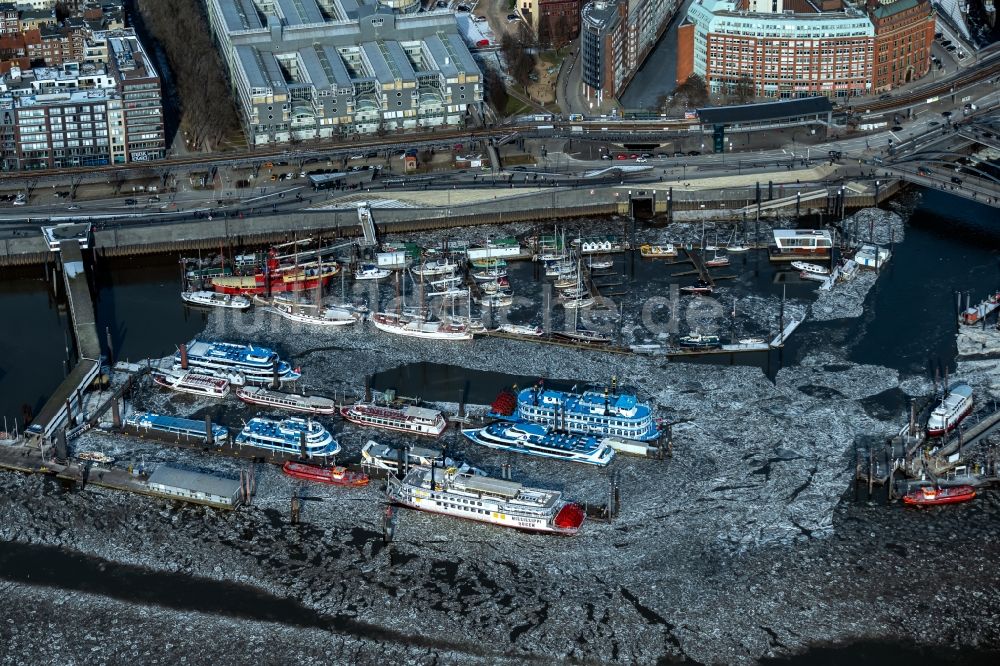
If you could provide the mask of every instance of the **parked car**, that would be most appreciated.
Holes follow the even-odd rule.
[[[635,161],[638,163],[643,163],[647,162],[647,158],[639,156]]]
[[[521,20],[521,16],[519,14],[515,13],[511,13],[507,15],[507,20],[510,22],[515,22]]]
[[[619,154],[615,156],[617,160],[624,160],[628,157],[624,154]]]
[[[606,154],[602,154],[601,157],[602,160],[611,160],[613,159],[610,155]]]
[[[456,9],[459,12],[468,12],[470,11],[470,7],[464,4],[459,4]]]
[[[138,203],[140,203],[134,199],[126,199],[125,201],[125,205],[128,206],[133,206],[137,204]]]
[[[697,156],[701,155],[701,152],[696,150],[691,150],[693,151],[688,151],[687,155],[690,156]]]

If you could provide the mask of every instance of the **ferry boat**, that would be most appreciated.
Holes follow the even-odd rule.
[[[558,459],[600,466],[605,466],[610,463],[614,455],[614,449],[602,439],[587,435],[557,432],[542,424],[530,422],[512,422],[498,421],[483,428],[462,430],[463,435],[472,442],[489,448],[508,451],[541,457]]]
[[[240,310],[245,310],[251,308],[251,302],[247,297],[239,295],[235,296],[231,294],[223,294],[212,291],[186,291],[181,293],[181,297],[184,302],[193,305],[211,307],[216,307]]]
[[[419,315],[384,313],[376,313],[371,316],[370,320],[375,327],[385,332],[393,334],[427,339],[448,340],[471,340],[474,336],[467,323],[448,321],[448,322],[428,320]]]
[[[440,411],[412,406],[407,406],[401,409],[364,403],[357,403],[353,405],[341,407],[340,414],[346,420],[361,425],[375,427],[433,437],[439,437],[447,426],[447,422]]]
[[[173,360],[182,367],[206,368],[211,371],[236,371],[244,375],[248,382],[257,383],[267,383],[273,381],[275,374],[280,382],[297,381],[301,376],[297,369],[293,369],[289,363],[281,360],[275,352],[268,348],[222,342],[210,342],[194,339],[179,350]]]
[[[227,379],[210,376],[189,371],[177,373],[172,371],[154,371],[152,374],[154,382],[158,385],[175,391],[215,398],[223,398],[230,393],[230,383]]]
[[[681,347],[690,348],[716,348],[720,346],[721,342],[719,337],[715,335],[704,335],[696,333],[678,338],[678,343]]]
[[[956,487],[938,488],[931,486],[924,486],[910,492],[903,496],[902,500],[905,504],[915,506],[929,506],[958,503],[968,501],[976,497],[976,489],[970,485],[961,485]]]
[[[263,387],[243,387],[236,392],[236,396],[241,400],[249,404],[254,404],[311,414],[332,415],[338,411],[332,399],[319,396],[307,396],[270,390]]]
[[[387,494],[390,500],[401,505],[428,512],[465,518],[497,525],[532,531],[565,535],[573,535],[579,531],[585,519],[585,511],[576,504],[563,500],[560,492],[525,487],[520,483],[462,472],[455,468],[438,469],[433,467],[415,467],[401,479],[390,477],[388,481]]]
[[[353,275],[356,280],[376,280],[383,279],[391,275],[391,271],[387,269],[381,268],[374,264],[361,264]]]
[[[366,486],[369,482],[369,478],[365,473],[350,471],[342,466],[327,467],[291,461],[286,461],[281,468],[284,473],[295,478],[334,485],[356,487]]]
[[[178,379],[189,373],[200,376],[227,381],[231,387],[236,386],[242,386],[246,384],[246,377],[241,373],[235,370],[215,369],[200,367],[185,369],[181,368],[180,363],[174,363],[168,368],[161,368],[154,371],[154,380],[157,374],[162,375],[165,379],[174,380]]]
[[[790,264],[793,268],[803,272],[823,276],[829,276],[831,271],[826,267],[807,261],[794,261]]]
[[[357,323],[363,319],[362,315],[350,309],[331,305],[320,309],[313,305],[288,305],[281,303],[279,299],[275,299],[270,311],[285,319],[295,322],[319,326],[333,327],[348,326]]]
[[[950,388],[940,404],[931,412],[927,426],[927,435],[931,437],[941,436],[956,428],[965,417],[972,411],[974,402],[972,388],[964,383],[954,383]]]
[[[255,417],[248,421],[241,432],[235,437],[235,443],[241,446],[251,446],[288,454],[303,454],[307,457],[324,457],[333,456],[340,452],[341,448],[339,444],[325,428],[317,422],[299,417],[293,417],[281,420],[275,420],[262,417]]]
[[[790,260],[803,257],[828,258],[832,248],[832,237],[829,231],[825,230],[805,229],[774,229],[773,236],[775,245],[772,249],[771,258],[775,260]]]
[[[161,415],[150,412],[137,412],[123,420],[126,425],[131,426],[140,431],[152,431],[173,436],[198,439],[208,443],[208,432],[204,421]],[[221,425],[212,424],[212,439],[216,445],[224,443],[229,440],[229,431]]]
[[[399,474],[405,469],[416,466],[430,466],[434,464],[445,467],[451,467],[457,465],[452,459],[444,456],[442,451],[418,446],[394,447],[369,440],[363,447],[361,453],[362,464],[378,469],[384,470],[394,474]],[[404,467],[400,468],[400,463],[405,463]]]
[[[501,324],[499,330],[505,333],[522,336],[540,337],[544,334],[544,330],[538,326],[511,324]]]
[[[80,460],[102,464],[110,464],[114,462],[114,458],[102,452],[92,451],[82,451],[76,453],[75,457]]]
[[[640,255],[644,258],[672,258],[678,256],[678,252],[674,244],[657,245],[647,244],[640,245]]]
[[[620,437],[638,441],[654,441],[660,436],[650,405],[638,401],[634,394],[618,392],[613,388],[588,388],[581,393],[546,389],[540,385],[520,390],[517,397],[517,409],[513,418],[549,425],[554,425],[566,431],[585,434]]]

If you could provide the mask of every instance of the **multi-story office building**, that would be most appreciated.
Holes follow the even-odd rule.
[[[248,141],[253,145],[411,128],[463,124],[469,107],[482,107],[482,75],[458,31],[453,13],[432,11],[416,14],[394,14],[390,9],[353,0],[209,0],[208,11],[211,25],[226,63]]]
[[[759,97],[782,98],[824,95],[837,98],[868,94],[886,89],[925,74],[929,65],[930,43],[933,39],[933,18],[927,0],[898,0],[885,4],[873,3],[868,11],[843,0],[824,0],[820,5],[808,0],[696,0],[689,8],[685,23],[678,27],[677,82],[682,82],[695,73],[704,78],[711,93],[731,93],[746,85]]]
[[[581,14],[581,42],[580,57],[582,85],[587,96],[598,101],[619,96],[642,64],[668,25],[678,6],[677,0],[594,0],[583,7]]]
[[[581,4],[579,0],[519,0],[516,6],[527,24],[537,37],[540,43],[547,45],[575,40],[579,33]]]
[[[96,46],[87,52],[101,56],[90,62],[64,63],[59,67],[23,70],[16,66],[0,78],[0,170],[22,170],[114,164],[157,159],[164,157],[164,134],[158,75],[131,30],[96,32],[91,39]]]

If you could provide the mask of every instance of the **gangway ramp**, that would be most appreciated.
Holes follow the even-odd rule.
[[[372,215],[370,205],[359,205],[357,210],[359,221],[362,231],[364,240],[361,244],[365,247],[371,247],[377,245],[377,234]]]

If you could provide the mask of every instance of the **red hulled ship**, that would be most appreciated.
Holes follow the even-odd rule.
[[[327,467],[290,461],[286,461],[282,468],[285,473],[293,477],[305,480],[335,485],[357,487],[364,486],[369,483],[369,477],[363,473],[350,471],[341,466]]]

